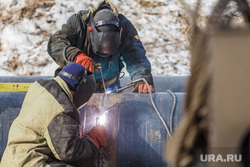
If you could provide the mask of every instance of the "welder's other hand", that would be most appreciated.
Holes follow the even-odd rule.
[[[135,92],[144,93],[148,93],[148,88],[146,84],[147,83],[140,83],[136,85],[132,91]],[[154,93],[155,91],[155,89],[153,85],[149,85],[151,92]]]
[[[86,70],[93,73],[95,69],[95,65],[94,60],[86,55],[82,52],[79,52],[76,56],[74,60],[74,62],[81,64]]]
[[[90,139],[100,148],[106,146],[107,142],[107,133],[106,129],[103,125],[100,125],[93,127],[88,133],[84,135],[86,137]]]

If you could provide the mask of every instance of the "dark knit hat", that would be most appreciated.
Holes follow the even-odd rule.
[[[80,64],[78,63],[72,62],[70,63],[64,67],[58,75],[60,77],[66,82],[68,86],[71,91],[76,91],[76,90],[84,76],[85,76],[87,72],[84,67]]]

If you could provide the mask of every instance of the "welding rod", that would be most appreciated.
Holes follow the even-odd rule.
[[[106,89],[104,80],[103,76],[101,63],[98,63],[94,65],[99,69],[101,74],[102,80],[104,91],[106,94]]]

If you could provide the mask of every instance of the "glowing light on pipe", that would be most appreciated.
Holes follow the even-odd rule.
[[[106,115],[108,113],[106,112],[100,116],[96,117],[96,124],[99,125],[105,125],[107,121],[107,119],[108,119]]]
[[[113,93],[110,91],[106,91],[106,94]]]
[[[99,119],[99,123],[100,125],[104,125],[106,123],[107,119],[106,115],[104,114],[100,116]]]
[[[112,93],[112,89],[108,88],[106,88],[106,94],[111,93]]]
[[[110,87],[106,88],[106,94],[111,93],[116,93],[118,91],[116,90],[120,88],[121,87],[117,85],[113,86],[115,87],[109,88]]]

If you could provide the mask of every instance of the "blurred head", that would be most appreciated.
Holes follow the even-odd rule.
[[[94,16],[91,21],[91,26],[89,27],[91,42],[93,52],[98,55],[102,57],[104,57],[112,55],[117,51],[120,45],[121,41],[121,35],[122,29],[120,25],[118,16],[110,9],[100,9]]]
[[[88,102],[88,101],[93,94],[96,88],[96,84],[94,76],[92,73],[88,75],[87,71],[86,71],[82,65],[74,62],[72,62],[70,63],[64,67],[58,75],[60,77],[66,82],[70,90],[76,92],[72,95],[74,95],[73,101],[76,107],[79,108]]]

